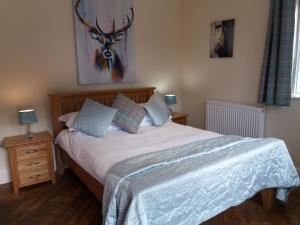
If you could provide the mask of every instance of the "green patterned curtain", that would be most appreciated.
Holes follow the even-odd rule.
[[[291,79],[293,56],[293,48],[294,32],[295,16],[296,0],[271,0],[270,7],[270,11],[268,28],[262,72],[259,93],[258,103],[263,104],[281,106],[289,106],[291,98]]]

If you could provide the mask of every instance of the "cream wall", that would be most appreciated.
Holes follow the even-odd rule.
[[[180,54],[181,34],[182,9],[181,0],[135,0],[136,51],[137,83],[133,84],[105,85],[91,85],[83,86],[77,84],[77,78],[72,10],[71,0],[28,0],[24,1],[16,0],[0,0],[0,25],[1,29],[0,56],[0,141],[2,137],[25,133],[25,128],[17,124],[17,108],[31,106],[35,108],[40,122],[33,126],[33,131],[51,130],[50,118],[47,93],[127,87],[140,86],[156,86],[162,93],[175,92],[180,97],[179,77],[180,73]],[[0,148],[0,184],[8,180],[9,168],[6,152]]]
[[[0,24],[1,30],[0,57],[0,140],[5,136],[25,133],[25,128],[17,124],[17,107],[34,107],[37,111],[40,122],[32,127],[34,131],[51,130],[47,93],[139,86],[156,86],[163,92],[173,92],[177,93],[182,110],[190,114],[189,123],[194,126],[204,128],[205,99],[217,99],[249,104],[256,104],[267,23],[269,0],[135,0],[136,21],[136,49],[137,83],[133,84],[111,85],[93,85],[83,86],[77,84],[77,78],[72,8],[70,0],[28,0],[24,1],[14,0],[0,0]],[[296,164],[300,168],[300,143],[299,132],[300,122],[298,118],[300,111],[300,104],[299,100],[293,100],[290,108],[267,107],[266,136],[274,136],[286,140]],[[209,25],[212,20],[235,18],[236,22],[234,49],[234,57],[229,59],[209,59]],[[6,151],[0,148],[0,184],[8,180],[9,168]]]
[[[269,8],[269,0],[184,0],[184,7],[183,30],[184,30],[182,70],[181,89],[183,96],[183,109],[190,114],[190,124],[201,128],[205,128],[205,101],[209,99],[223,100],[254,105],[256,104],[262,63]],[[267,107],[266,130],[266,135],[284,139],[287,143],[295,163],[300,168],[300,118],[300,104],[299,100],[293,100],[290,108]],[[210,22],[222,19],[230,19],[235,17],[236,27],[235,25],[234,57],[226,59],[209,59],[210,29]]]

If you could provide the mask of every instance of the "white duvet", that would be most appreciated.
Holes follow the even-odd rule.
[[[83,134],[79,132],[71,132],[67,130],[62,130],[56,139],[56,143],[62,147],[69,155],[74,160],[91,175],[104,185],[106,175],[109,169],[115,164],[126,159],[143,154],[162,150],[200,140],[210,139],[221,135],[215,133],[177,124],[170,121],[163,126],[159,128],[153,126],[141,128],[137,134],[130,134],[124,131],[114,131],[107,134],[105,138],[97,138]]]

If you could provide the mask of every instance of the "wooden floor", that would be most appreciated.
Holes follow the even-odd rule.
[[[57,184],[53,185],[48,183],[29,188],[23,190],[20,195],[14,195],[10,184],[0,186],[0,224],[3,225],[90,225],[101,225],[101,205],[85,187],[81,183],[69,170],[65,175],[59,178]],[[259,204],[259,198],[252,199],[237,207],[231,208],[224,213],[207,222],[202,225],[300,225],[300,189],[297,189],[291,194],[287,205],[276,204],[276,207],[271,212],[265,212]]]

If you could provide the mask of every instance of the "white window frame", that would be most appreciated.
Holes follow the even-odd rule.
[[[295,98],[300,98],[300,23],[299,6],[300,8],[299,0],[296,0],[295,22],[295,26],[294,43],[293,59],[292,76],[292,97]]]

